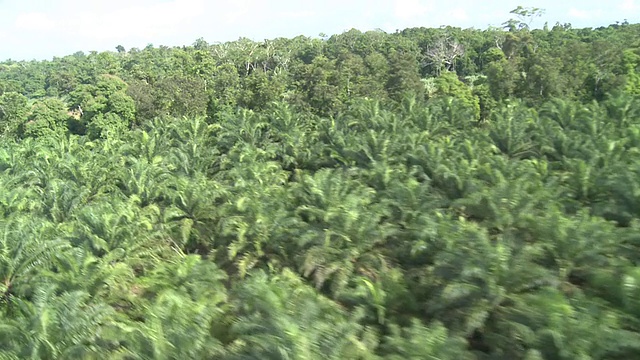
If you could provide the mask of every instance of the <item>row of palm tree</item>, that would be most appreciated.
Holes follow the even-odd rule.
[[[63,133],[0,143],[0,235],[0,357],[43,359],[74,358],[171,359],[181,358],[398,359],[629,359],[640,353],[640,275],[637,266],[640,203],[639,100],[629,97],[588,105],[555,100],[536,111],[516,102],[505,104],[487,120],[479,123],[457,99],[436,99],[426,104],[407,97],[393,108],[372,100],[355,101],[346,112],[332,118],[318,118],[277,102],[266,112],[243,110],[222,114],[219,120],[203,118],[159,118],[129,132],[111,132],[104,140]]]

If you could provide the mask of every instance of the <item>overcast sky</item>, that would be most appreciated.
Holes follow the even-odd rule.
[[[191,44],[200,37],[211,43],[233,40],[243,37],[259,40],[300,35],[315,36],[322,32],[330,35],[354,28],[364,31],[378,28],[389,32],[414,26],[437,27],[443,25],[484,28],[490,25],[497,26],[511,17],[510,11],[519,5],[543,8],[547,11],[539,24],[547,20],[551,26],[557,22],[570,23],[575,27],[594,27],[606,25],[627,19],[633,23],[640,21],[640,0],[542,0],[536,1],[512,0],[321,0],[59,0],[0,0],[0,60],[11,58],[15,60],[44,59],[72,54],[77,51],[114,50],[117,45],[142,48],[148,44],[173,46]]]

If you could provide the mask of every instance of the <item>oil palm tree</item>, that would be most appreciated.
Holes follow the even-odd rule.
[[[29,219],[25,217],[17,216],[5,219],[0,224],[1,233],[0,242],[0,296],[3,302],[8,301],[16,297],[20,298],[28,295],[42,278],[41,271],[52,267],[56,262],[57,258],[64,257],[70,246],[67,242],[61,239],[59,232],[53,225],[38,218]]]
[[[371,189],[363,186],[341,171],[321,170],[312,175],[302,174],[292,188],[293,201],[296,207],[295,214],[302,220],[299,239],[297,245],[299,254],[297,261],[298,267],[304,276],[312,278],[317,287],[321,287],[330,280],[331,293],[336,294],[346,287],[354,273],[375,277],[380,268],[384,268],[385,257],[381,250],[393,232],[393,227],[380,223],[384,213],[383,205],[374,203],[375,192]]]
[[[57,295],[55,286],[44,284],[34,290],[32,302],[17,298],[12,300],[19,313],[6,325],[13,326],[13,331],[2,341],[9,343],[13,351],[7,354],[9,358],[14,357],[24,359],[73,359],[77,358],[92,359],[100,359],[118,349],[118,342],[110,339],[105,333],[104,329],[115,322],[113,309],[103,304],[92,303],[89,294],[81,291],[67,292]]]
[[[226,278],[223,272],[213,263],[195,255],[187,255],[182,257],[177,257],[169,262],[159,263],[155,269],[150,270],[145,278],[139,284],[143,297],[148,299],[143,306],[142,321],[133,323],[121,328],[122,345],[126,350],[121,351],[122,358],[164,359],[185,358],[218,358],[225,353],[222,342],[211,335],[224,332],[222,320],[227,295],[222,281]]]
[[[489,136],[494,145],[503,153],[511,158],[524,158],[534,156],[534,146],[531,139],[531,129],[535,121],[532,117],[531,111],[522,107],[516,107],[513,105],[509,105],[500,112],[493,112],[492,119],[488,130]]]
[[[213,164],[215,164],[219,153],[214,140],[214,135],[221,125],[217,124],[207,124],[203,118],[196,117],[192,119],[184,118],[173,123],[171,127],[171,131],[168,135],[173,147],[172,155],[177,159],[172,163],[185,174],[192,177],[194,173],[199,172],[207,174],[211,173]]]
[[[351,358],[372,358],[361,337],[359,327],[356,323],[349,321],[349,316],[333,302],[318,294],[293,272],[285,270],[281,273],[270,276],[263,272],[255,272],[243,283],[236,287],[232,293],[232,312],[234,316],[230,330],[229,354],[222,358],[229,359],[271,358],[276,359],[286,358],[291,359],[342,359],[349,353]]]

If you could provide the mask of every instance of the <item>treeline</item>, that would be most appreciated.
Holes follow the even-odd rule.
[[[300,37],[261,42],[245,40],[212,45],[200,40],[189,47],[157,47],[75,55],[38,62],[2,62],[0,75],[0,359],[479,359],[515,360],[640,359],[640,25],[625,23],[597,29],[573,29],[567,24],[531,31],[524,22],[513,20],[503,29],[410,29],[392,34],[352,31],[322,39]]]
[[[162,115],[215,117],[218,113],[239,107],[256,110],[266,109],[273,101],[284,101],[302,111],[324,116],[332,116],[346,110],[352,101],[363,97],[374,98],[384,103],[397,102],[409,93],[421,100],[444,96],[456,96],[473,109],[476,120],[487,120],[499,102],[513,98],[523,99],[529,106],[538,106],[548,100],[558,97],[582,102],[599,101],[614,93],[640,94],[640,77],[638,73],[640,25],[627,23],[594,29],[573,29],[569,24],[531,31],[522,23],[511,23],[511,29],[464,30],[450,27],[437,29],[415,28],[391,34],[378,31],[362,33],[356,30],[322,39],[302,37],[254,42],[247,39],[212,45],[200,40],[188,47],[148,47],[142,50],[118,48],[118,52],[80,53],[50,61],[4,62],[0,65],[0,102],[3,127],[14,129],[29,119],[40,128],[53,127],[42,119],[45,107],[56,113],[54,124],[60,110],[81,110],[86,114],[80,123],[73,123],[72,131],[83,134],[95,119],[99,123],[121,123],[129,127]]]

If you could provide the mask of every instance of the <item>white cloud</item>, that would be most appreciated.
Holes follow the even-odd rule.
[[[52,54],[63,55],[80,49],[91,50],[113,49],[118,43],[126,47],[142,47],[149,43],[168,46],[186,44],[201,36],[211,42],[232,40],[242,36],[254,39],[295,36],[299,34],[314,35],[323,32],[331,35],[354,27],[363,31],[381,28],[389,32],[410,27],[437,27],[443,25],[484,28],[489,25],[498,26],[513,15],[508,12],[522,2],[515,0],[491,1],[377,0],[280,0],[271,2],[264,0],[104,0],[0,1],[0,44],[29,44],[25,46],[0,46],[0,57],[47,57]],[[640,13],[640,0],[616,0],[610,5],[573,0],[554,6],[546,0],[534,5],[525,0],[523,6],[539,6],[548,9],[548,15],[535,21],[563,22],[569,21],[575,24],[594,26]]]
[[[280,17],[292,19],[298,19],[311,17],[315,15],[315,12],[306,10],[302,10],[304,11],[291,11],[283,12],[279,14]]]
[[[179,27],[187,26],[191,20],[201,15],[204,8],[204,0],[176,0],[153,4],[133,5],[118,7],[114,7],[110,10],[100,12],[98,9],[85,6],[86,10],[78,10],[68,22],[65,30],[76,36],[100,40],[110,40],[132,38],[150,38],[170,34]]]
[[[576,9],[577,8],[572,8],[568,11],[568,15],[571,17],[575,18],[586,19],[590,18],[590,14],[588,11],[584,10]]]
[[[54,29],[56,26],[55,22],[49,18],[47,14],[36,12],[27,13],[19,14],[15,21],[15,27],[21,30],[34,31],[46,31]]]
[[[396,18],[404,20],[413,19],[426,15],[428,11],[432,8],[430,4],[420,0],[395,0],[394,7],[394,13]]]
[[[467,13],[465,8],[461,7],[457,7],[452,10],[451,10],[449,14],[453,19],[461,21],[465,21],[469,19],[469,15]]]
[[[568,16],[573,18],[585,20],[596,18],[600,16],[602,11],[598,10],[589,10],[579,9],[572,7],[568,12]]]
[[[640,11],[640,4],[638,4],[633,0],[623,0],[618,7],[622,10],[627,11]]]
[[[223,13],[227,24],[231,24],[235,25],[251,23],[257,20],[259,16],[259,12],[256,12],[256,9],[258,1],[252,0],[237,0],[232,2],[228,6],[230,7],[219,6],[215,9]]]

